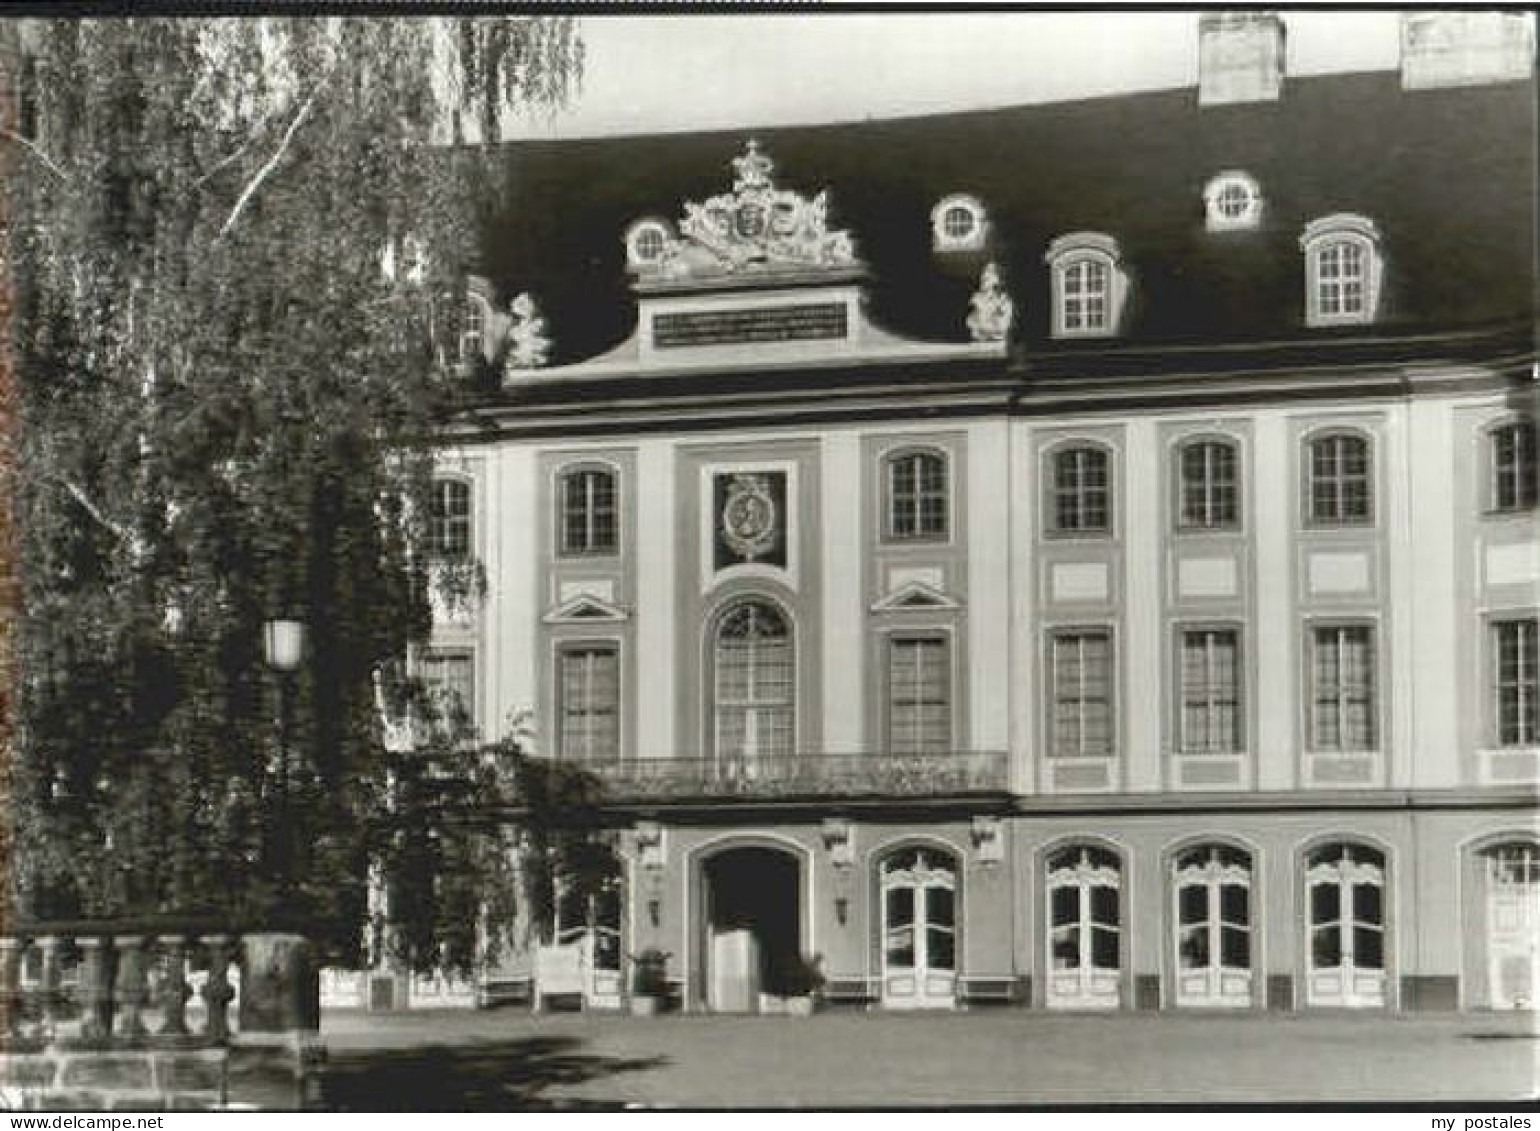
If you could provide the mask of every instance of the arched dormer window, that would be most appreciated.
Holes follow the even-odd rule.
[[[470,485],[461,478],[436,478],[431,485],[429,516],[429,548],[431,556],[442,559],[460,559],[469,556],[471,545],[471,508]]]
[[[987,216],[983,205],[977,198],[966,194],[952,194],[942,198],[931,211],[933,249],[938,252],[979,250],[984,246],[988,232]]]
[[[792,629],[784,613],[768,600],[750,599],[734,604],[718,619],[712,642],[712,705],[715,752],[719,760],[746,760],[787,756],[795,752],[795,657]]]
[[[1308,443],[1307,489],[1309,522],[1318,526],[1359,526],[1373,522],[1373,469],[1370,444],[1365,436],[1352,432],[1333,431],[1312,437]]]
[[[931,450],[906,450],[888,456],[884,461],[884,477],[886,500],[885,538],[889,541],[927,541],[946,540],[949,532],[949,491],[947,462],[944,454]]]
[[[1089,443],[1058,448],[1051,455],[1051,474],[1048,512],[1050,531],[1062,534],[1106,534],[1111,530],[1112,512],[1110,457],[1106,449]]]
[[[1050,245],[1044,260],[1050,267],[1053,297],[1052,332],[1055,338],[1092,337],[1110,337],[1117,333],[1128,286],[1117,241],[1108,235],[1092,232],[1078,232],[1056,238]]]
[[[616,473],[608,467],[586,465],[563,471],[558,480],[559,518],[559,551],[562,556],[609,555],[618,551],[618,498]]]
[[[1359,215],[1342,213],[1314,220],[1307,224],[1300,240],[1306,263],[1306,322],[1311,327],[1373,323],[1376,316],[1383,272],[1379,232],[1372,220]]]

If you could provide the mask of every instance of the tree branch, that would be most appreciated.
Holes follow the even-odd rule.
[[[81,507],[96,522],[125,542],[133,543],[135,540],[132,534],[119,524],[108,518],[80,487],[67,478],[55,475],[55,480]]]
[[[277,148],[246,186],[221,227],[217,238],[223,238],[231,231],[250,199],[265,180],[279,164],[298,130],[308,115],[325,84],[325,79],[308,97],[286,129]]]
[[[0,128],[0,135],[21,145],[30,152],[51,172],[60,179],[66,181],[70,180],[68,173],[44,151],[34,143],[20,134],[7,128]]]

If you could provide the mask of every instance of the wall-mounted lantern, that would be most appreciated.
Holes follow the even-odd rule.
[[[975,816],[972,821],[971,830],[971,839],[977,860],[981,865],[990,866],[1000,863],[1004,856],[1004,841],[1001,821],[999,817],[989,816]]]

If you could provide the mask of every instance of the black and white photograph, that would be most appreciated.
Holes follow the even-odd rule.
[[[838,1111],[1482,1110],[1487,1127],[1526,1128],[1540,1091],[1540,612],[1536,13],[1526,7],[994,7],[291,4],[17,4],[0,22],[0,1111],[166,1113],[163,1128],[216,1113]]]

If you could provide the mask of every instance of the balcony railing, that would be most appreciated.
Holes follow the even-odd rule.
[[[998,793],[1008,790],[1008,758],[1004,751],[923,754],[798,755],[774,757],[722,759],[709,758],[643,759],[582,766],[601,781],[607,801],[699,798],[751,800],[807,797],[852,798],[918,798]]]

